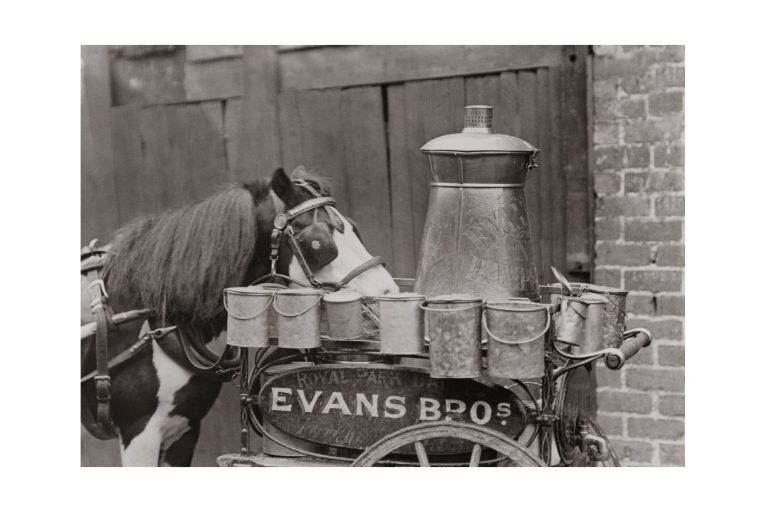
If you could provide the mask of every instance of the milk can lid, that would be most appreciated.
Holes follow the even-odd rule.
[[[530,154],[537,151],[533,145],[519,138],[509,135],[494,133],[492,125],[493,107],[485,105],[472,105],[465,107],[465,125],[461,133],[451,134],[438,137],[429,141],[421,147],[421,151],[432,153],[509,153]]]
[[[281,289],[277,291],[277,295],[286,296],[316,295],[320,295],[323,294],[323,290],[317,288],[303,287],[298,288],[291,288]]]
[[[399,293],[394,293],[375,297],[377,301],[415,301],[417,300],[422,301],[426,298],[424,295],[412,292],[397,292]]]
[[[362,295],[356,291],[348,290],[341,290],[332,293],[326,294],[323,298],[324,302],[339,303],[347,303],[357,301],[362,299]]]
[[[449,303],[453,304],[460,303],[479,303],[483,302],[483,298],[479,296],[468,294],[447,294],[449,295],[444,295],[429,297],[426,300],[427,303],[434,304],[442,304]]]

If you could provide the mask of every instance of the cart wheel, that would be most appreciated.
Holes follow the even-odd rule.
[[[573,370],[566,375],[558,388],[555,405],[556,420],[555,425],[555,437],[558,453],[561,460],[560,465],[571,466],[608,466],[612,467],[620,466],[617,455],[608,438],[593,418],[596,414],[596,405],[592,388],[592,378],[590,372],[586,368],[582,367]],[[581,451],[581,438],[578,433],[579,419],[586,419],[589,434],[603,438],[606,442],[608,453],[607,459],[602,461],[596,460],[592,455]]]
[[[474,443],[469,460],[463,463],[451,463],[446,465],[480,466],[483,449],[495,450],[504,465],[519,466],[544,466],[543,462],[533,455],[522,445],[510,438],[494,430],[473,424],[450,421],[438,421],[419,424],[407,427],[388,435],[372,445],[353,462],[352,467],[367,467],[374,466],[397,449],[413,444],[420,466],[431,466],[430,462],[423,442],[431,439],[444,438],[460,439]]]

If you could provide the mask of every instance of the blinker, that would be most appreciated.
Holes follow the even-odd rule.
[[[338,255],[338,250],[334,241],[332,233],[327,225],[320,223],[314,223],[303,229],[298,235],[296,239],[308,266],[313,270],[317,270],[324,267],[332,262]]]

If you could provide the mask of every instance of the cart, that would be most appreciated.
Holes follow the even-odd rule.
[[[625,332],[621,346],[583,354],[557,338],[556,322],[551,322],[545,337],[545,373],[541,379],[440,379],[429,377],[429,353],[407,357],[381,354],[375,332],[370,332],[362,339],[332,339],[323,335],[321,349],[283,351],[274,346],[245,352],[240,372],[241,422],[241,452],[218,457],[219,466],[317,466],[336,465],[369,466],[619,466],[619,460],[608,438],[597,423],[594,393],[594,370],[600,360],[611,370],[616,370],[652,340],[649,331],[640,329]],[[252,431],[261,436],[261,447],[251,446]],[[556,318],[558,304],[549,304],[549,314]]]

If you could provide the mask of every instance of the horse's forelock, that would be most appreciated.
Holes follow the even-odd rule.
[[[256,205],[254,191],[240,186],[231,186],[222,192],[199,203],[151,217],[141,219],[127,226],[118,233],[112,248],[115,255],[110,258],[105,274],[110,292],[123,307],[151,308],[160,316],[170,321],[196,323],[214,322],[223,313],[222,290],[226,287],[242,285],[250,263],[255,256],[258,235]]]

